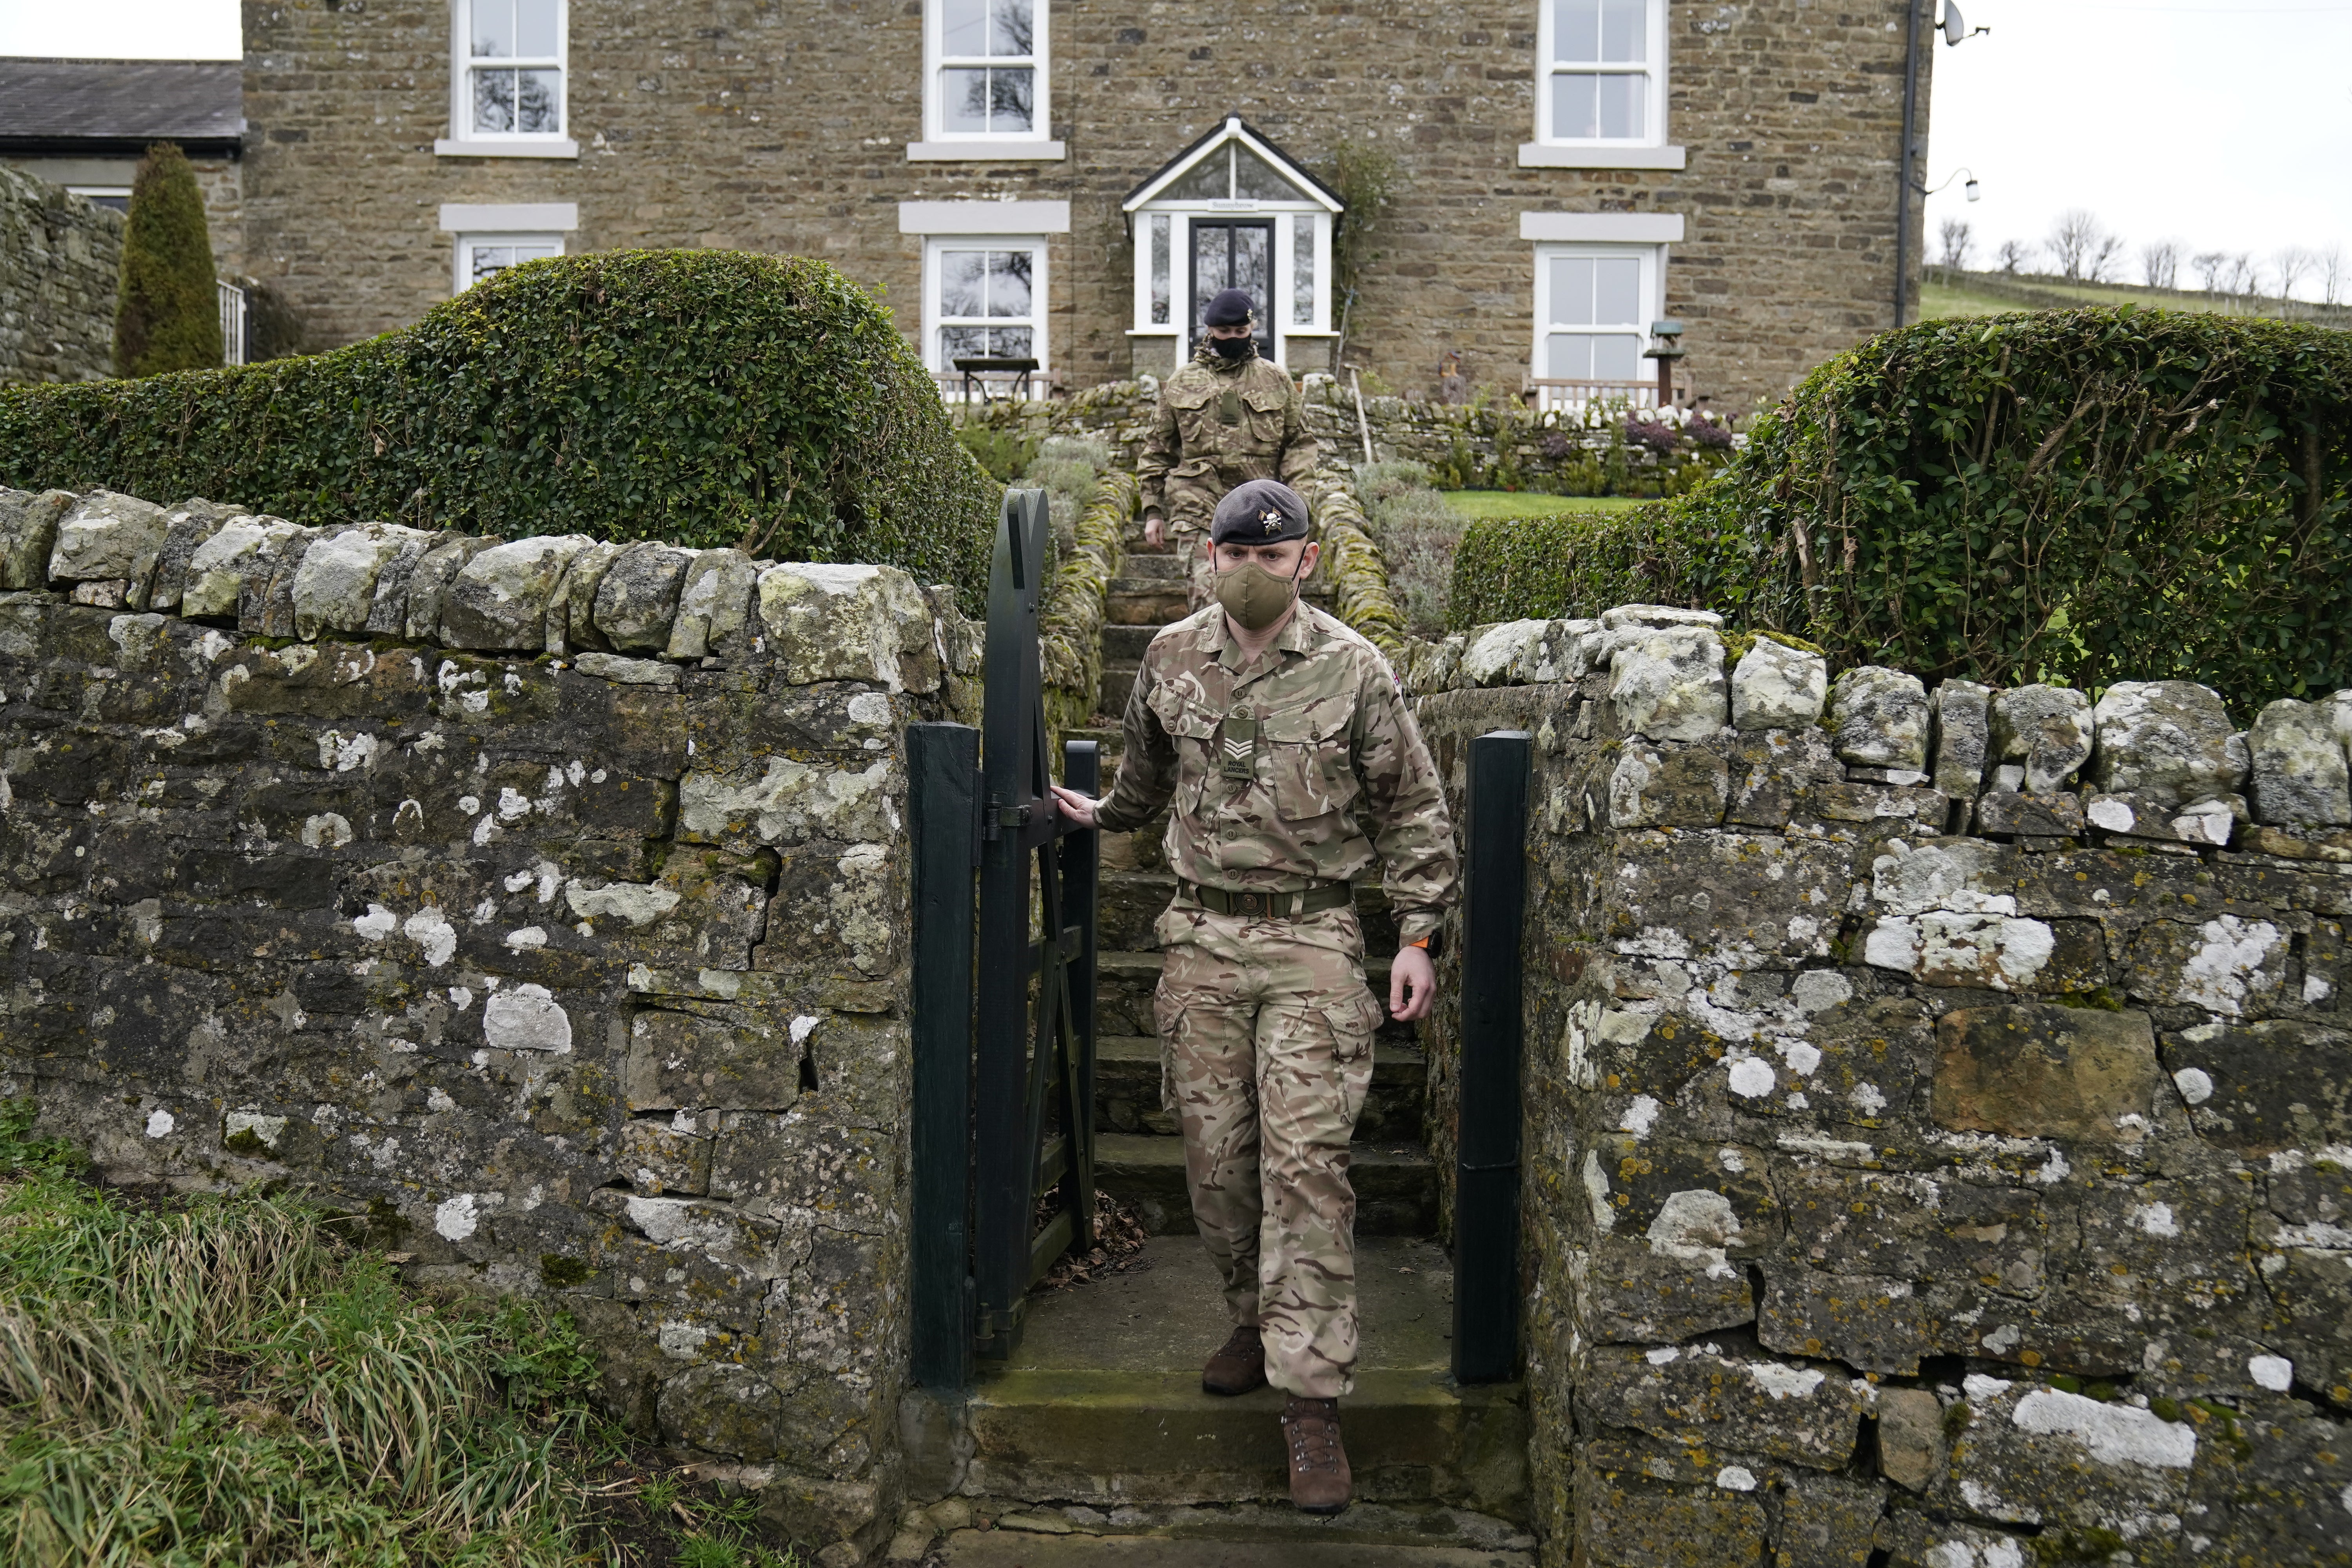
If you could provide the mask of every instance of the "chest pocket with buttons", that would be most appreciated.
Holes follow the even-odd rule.
[[[1204,706],[1186,686],[1167,681],[1153,688],[1146,700],[1176,746],[1179,771],[1171,807],[1180,814],[1188,814],[1197,808],[1204,784],[1216,770],[1215,739],[1221,716]]]
[[[1277,816],[1286,820],[1303,821],[1347,809],[1360,791],[1353,768],[1349,730],[1355,709],[1353,693],[1342,692],[1265,715],[1261,727],[1271,760],[1273,788]]]
[[[1244,405],[1240,418],[1246,423],[1252,445],[1262,452],[1269,452],[1279,446],[1283,437],[1288,395],[1286,388],[1260,385],[1252,387],[1238,399]]]

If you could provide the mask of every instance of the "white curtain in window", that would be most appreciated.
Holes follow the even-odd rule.
[[[1549,0],[1549,138],[1560,141],[1642,141],[1652,136],[1654,79],[1652,9],[1664,0]]]

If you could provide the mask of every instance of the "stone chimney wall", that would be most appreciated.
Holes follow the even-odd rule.
[[[1591,620],[1513,623],[1415,647],[1405,677],[1458,805],[1469,739],[1501,727],[1533,734],[1525,998],[1523,1256],[1536,1503],[1548,1563],[1654,1565],[1751,1562],[2015,1565],[2042,1561],[2335,1563],[2352,1531],[2352,1019],[2345,1010],[2345,921],[2352,905],[2351,694],[2269,704],[2242,731],[2214,692],[2184,682],[2120,683],[2097,696],[2041,686],[2002,691],[1873,668],[1830,674],[1820,656],[1693,612],[1633,605]],[[1459,1038],[1449,1005],[1432,1042],[1433,1148],[1452,1148]]]

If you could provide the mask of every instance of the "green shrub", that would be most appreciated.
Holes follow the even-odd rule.
[[[959,445],[929,376],[872,297],[821,261],[719,251],[633,251],[555,258],[521,265],[431,310],[412,327],[327,353],[150,380],[0,390],[0,482],[30,488],[103,486],[164,502],[198,493],[312,524],[373,518],[509,537],[575,531],[610,540],[656,538],[695,546],[736,545],[779,559],[886,563],[960,588],[969,609],[980,610],[1001,490]]]
[[[1825,647],[1836,664],[1892,663],[1932,680],[1960,675],[2001,686],[2042,679],[2092,689],[2120,679],[2200,680],[2248,711],[2268,700],[2352,686],[2352,333],[2307,325],[2124,307],[1932,322],[1880,336],[1826,363],[1753,426],[1748,445],[1722,472],[1673,504],[1601,518],[1500,520],[1474,525],[1456,557],[1450,625],[1588,613],[1633,600],[1706,606],[1743,626],[1796,634]]]
[[[121,252],[113,350],[117,374],[130,378],[221,365],[224,356],[215,267],[203,201],[193,170],[176,143],[152,144],[135,171]]]
[[[2189,679],[2215,687],[2241,707],[2352,685],[2352,334],[2301,324],[2124,307],[1933,322],[1880,336],[1822,366],[1756,427],[1738,460],[1675,509],[1689,568],[1662,596],[1717,608],[1741,622],[1800,633],[1825,646],[1838,663],[1889,662],[1933,679],[1958,674],[2000,685],[2046,679],[2090,689],[2119,679]]]
[[[1471,523],[1454,552],[1446,621],[1452,630],[1514,619],[1594,616],[1603,608],[1628,603],[1684,603],[1692,564],[1675,510],[1664,503],[1612,512],[1566,511],[1533,517],[1481,519]]]
[[[1037,444],[1013,432],[984,425],[965,424],[957,428],[957,439],[989,475],[1002,484],[1011,484],[1020,479],[1035,454]]]
[[[1465,518],[1429,484],[1429,471],[1416,463],[1394,462],[1366,465],[1356,472],[1356,486],[1364,501],[1367,527],[1385,563],[1391,594],[1411,634],[1423,638],[1442,636],[1445,627],[1449,589]]]

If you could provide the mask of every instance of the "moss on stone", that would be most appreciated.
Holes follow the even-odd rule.
[[[1044,696],[1047,723],[1057,742],[1064,732],[1087,725],[1100,700],[1102,665],[1101,637],[1108,592],[1124,559],[1124,529],[1139,506],[1139,488],[1133,474],[1114,468],[1102,471],[1076,521],[1075,537],[1064,550],[1042,596],[1039,618]]]
[[[1393,663],[1402,662],[1409,637],[1406,620],[1391,595],[1386,564],[1366,525],[1364,512],[1347,477],[1337,471],[1324,468],[1309,480],[1307,496],[1324,553],[1318,572],[1333,589],[1334,613],[1346,624],[1371,642]]]

